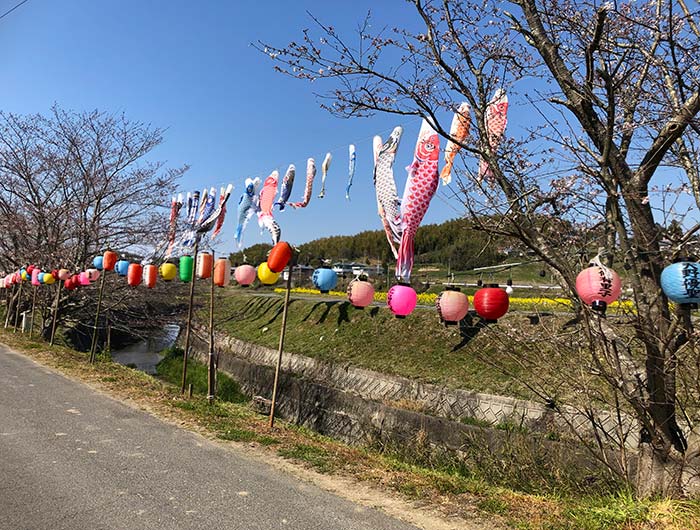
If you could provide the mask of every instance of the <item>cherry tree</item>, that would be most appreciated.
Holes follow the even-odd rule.
[[[518,240],[552,269],[575,303],[581,340],[575,347],[588,355],[584,371],[607,389],[588,399],[633,419],[640,446],[617,466],[642,494],[681,494],[700,491],[697,375],[698,337],[687,309],[671,305],[660,287],[661,270],[675,259],[695,255],[697,248],[697,210],[700,203],[699,148],[700,134],[700,16],[683,1],[621,1],[513,0],[508,2],[440,0],[409,0],[395,8],[413,11],[412,27],[378,27],[368,14],[355,35],[342,35],[332,26],[312,16],[312,29],[304,29],[300,40],[283,46],[259,42],[258,48],[273,58],[277,71],[315,83],[322,106],[337,116],[354,117],[383,113],[427,118],[441,136],[458,144],[463,163],[458,175],[458,191],[474,224],[492,236]],[[622,269],[636,309],[624,318],[606,318],[577,302],[575,276],[594,254],[609,266]],[[487,105],[498,89],[505,90],[522,127],[510,128],[501,142],[488,133]],[[471,132],[465,140],[450,137],[450,120],[462,101],[470,105]],[[613,429],[599,437],[601,455],[611,443],[624,449],[627,439]],[[601,426],[594,407],[586,407],[593,427]],[[489,173],[479,172],[477,159],[489,166]]]

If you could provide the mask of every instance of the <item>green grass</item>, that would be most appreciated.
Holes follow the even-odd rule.
[[[165,356],[156,367],[157,372],[159,377],[175,385],[181,385],[183,364],[183,351],[178,348],[170,348],[163,352]],[[217,372],[217,397],[224,401],[239,403],[247,402],[249,398],[242,393],[238,384],[223,372]],[[208,367],[194,359],[188,359],[187,383],[193,385],[193,392],[206,395],[208,391]]]
[[[501,330],[515,326],[539,339],[538,351],[542,352],[551,346],[541,340],[541,325],[532,326],[526,314],[509,314],[496,325],[480,326],[475,318],[471,328],[466,321],[460,326],[447,327],[441,324],[434,309],[417,309],[405,319],[397,319],[384,307],[355,308],[345,300],[322,301],[293,295],[289,308],[285,350],[333,363],[346,364],[444,386],[531,399],[535,395],[517,380],[524,365],[510,354],[512,349],[503,348]],[[261,296],[234,289],[218,295],[216,302],[217,329],[239,339],[276,349],[278,345],[283,306],[282,298],[275,295]],[[570,366],[572,359],[554,350],[547,364],[554,370],[561,364]],[[555,319],[564,321],[563,317],[546,317],[550,323]]]

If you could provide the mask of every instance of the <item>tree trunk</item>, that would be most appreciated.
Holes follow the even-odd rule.
[[[642,443],[640,447],[636,469],[633,480],[637,495],[641,497],[670,497],[677,498],[685,496],[696,496],[700,491],[700,453],[696,450],[684,455],[672,449],[666,452],[655,450],[650,443]]]

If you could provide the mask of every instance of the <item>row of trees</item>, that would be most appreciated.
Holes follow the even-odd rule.
[[[177,181],[187,168],[166,168],[163,163],[149,159],[149,155],[163,140],[162,130],[143,123],[128,120],[125,116],[96,111],[74,112],[54,106],[48,115],[22,115],[0,112],[0,271],[11,272],[31,263],[46,269],[61,268],[78,271],[87,267],[94,256],[109,248],[137,253],[162,241],[167,229],[168,203]],[[79,291],[72,293],[64,291],[60,304],[62,318],[75,331],[71,334],[79,344],[90,331],[88,327],[96,298]],[[156,316],[138,292],[124,290],[124,282],[116,282],[110,286],[114,293],[110,310],[123,313],[122,323],[143,320],[143,315]],[[40,289],[39,309],[46,317],[53,300],[47,289]],[[136,312],[141,317],[131,319]]]
[[[421,226],[415,240],[415,262],[449,264],[455,270],[468,270],[472,268],[497,264],[504,259],[504,254],[495,242],[490,241],[487,235],[481,231],[472,229],[470,223],[463,219],[457,219],[438,224]],[[329,259],[334,262],[340,261],[381,264],[385,267],[394,260],[386,241],[385,233],[381,230],[373,230],[347,236],[334,236],[316,239],[299,245],[300,258],[303,264],[319,265],[322,259]],[[231,254],[232,263],[240,263],[244,261],[244,253],[246,261],[256,264],[264,261],[271,247],[266,244],[255,244],[241,252]]]
[[[700,343],[687,309],[672,306],[659,285],[661,270],[675,258],[692,254],[700,196],[700,22],[697,9],[680,0],[620,0],[604,3],[587,0],[409,0],[405,6],[414,13],[409,26],[389,28],[366,21],[354,36],[340,35],[333,25],[314,19],[314,27],[286,47],[260,42],[259,50],[270,55],[279,71],[329,88],[320,103],[332,113],[344,117],[370,116],[376,112],[427,118],[442,137],[458,143],[462,149],[458,182],[470,220],[488,235],[524,245],[552,268],[575,303],[575,280],[580,263],[572,257],[594,245],[607,264],[626,268],[636,308],[626,319],[606,319],[577,304],[579,341],[560,343],[589,361],[554,379],[542,380],[535,372],[528,383],[546,396],[556,396],[564,379],[580,398],[561,405],[576,406],[599,434],[598,455],[635,484],[640,495],[700,492],[700,390],[697,384]],[[515,114],[522,126],[497,145],[489,134],[485,110],[496,89],[505,89],[511,100],[511,123]],[[471,106],[471,133],[465,141],[449,137],[451,115],[462,100]],[[627,424],[621,421],[617,429],[602,429],[601,413],[634,418],[641,443],[636,451],[627,451]],[[488,162],[491,176],[478,175],[476,158]],[[579,228],[576,238],[561,229],[562,221]],[[610,462],[609,447],[619,448],[617,463]],[[592,377],[607,390],[589,384]],[[695,219],[683,217],[691,210]]]

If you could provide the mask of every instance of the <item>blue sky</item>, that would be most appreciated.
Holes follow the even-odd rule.
[[[266,176],[275,168],[283,175],[288,163],[297,165],[297,176],[291,200],[302,200],[306,158],[314,157],[320,169],[311,203],[305,210],[288,210],[276,215],[285,239],[295,244],[319,237],[381,228],[372,184],[371,137],[379,132],[385,137],[395,125],[403,125],[405,130],[395,169],[400,194],[420,124],[418,120],[385,116],[348,120],[335,118],[320,108],[313,92],[324,88],[274,73],[272,60],[249,46],[258,39],[282,45],[300,37],[302,28],[311,26],[308,10],[349,36],[371,6],[377,25],[398,25],[415,21],[410,6],[401,0],[364,1],[290,1],[244,2],[124,0],[117,2],[31,0],[0,21],[0,47],[3,51],[0,109],[21,113],[47,112],[53,103],[75,110],[98,109],[125,113],[130,118],[166,128],[165,143],[154,152],[154,157],[175,166],[187,163],[192,167],[180,183],[182,191],[230,182],[236,186],[232,199],[234,210],[246,176]],[[443,189],[433,201],[423,223],[437,222],[458,216],[463,207]],[[350,203],[345,200],[348,143],[356,143],[358,161]],[[328,150],[334,155],[324,200],[318,200],[321,161]],[[230,212],[218,250],[232,250],[236,212]],[[267,231],[263,236],[253,220],[245,233],[246,245],[270,240]],[[20,0],[0,0],[0,12],[6,11]]]

